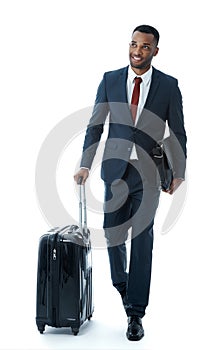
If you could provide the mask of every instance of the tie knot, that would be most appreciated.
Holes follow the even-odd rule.
[[[140,85],[142,81],[142,78],[140,77],[135,77],[134,82],[136,83],[134,84]]]

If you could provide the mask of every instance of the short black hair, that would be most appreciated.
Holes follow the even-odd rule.
[[[153,34],[156,41],[157,46],[159,41],[160,36],[158,30],[151,26],[147,25],[140,25],[136,27],[133,31],[133,33],[137,31],[144,33],[151,34]]]

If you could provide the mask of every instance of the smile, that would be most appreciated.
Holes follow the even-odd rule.
[[[140,61],[143,59],[140,57],[135,56],[131,56],[132,59],[139,62]]]

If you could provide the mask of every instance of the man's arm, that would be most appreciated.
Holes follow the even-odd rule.
[[[82,184],[86,181],[89,175],[89,171],[91,167],[95,154],[103,132],[104,126],[105,121],[108,114],[108,107],[106,91],[105,86],[105,75],[98,88],[97,94],[91,118],[87,127],[83,148],[82,158],[81,159],[80,168],[74,176],[75,181],[78,181],[79,177],[83,177]]]
[[[169,110],[168,123],[170,130],[170,149],[172,157],[172,162],[174,173],[174,177],[170,188],[166,193],[173,194],[184,180],[185,176],[186,162],[187,152],[186,145],[187,139],[186,132],[184,126],[184,119],[183,110],[182,97],[180,89],[179,89],[177,80],[176,79],[172,90]]]

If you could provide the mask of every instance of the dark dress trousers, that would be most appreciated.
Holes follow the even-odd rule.
[[[186,137],[182,105],[182,98],[176,79],[153,68],[151,86],[143,109],[136,124],[133,124],[130,108],[128,104],[126,86],[127,82],[128,66],[121,69],[105,73],[98,89],[96,99],[91,118],[88,125],[85,137],[81,162],[81,167],[86,167],[90,169],[103,131],[106,118],[109,122],[108,136],[105,145],[102,162],[101,176],[105,184],[104,225],[105,235],[107,242],[111,272],[112,283],[122,295],[126,294],[126,312],[128,316],[133,315],[144,316],[146,307],[148,305],[152,260],[153,236],[153,227],[154,219],[159,200],[160,190],[160,183],[158,173],[150,154],[157,141],[162,141],[167,122],[169,127],[172,161],[174,172],[174,177],[184,178],[186,161]],[[129,234],[131,238],[131,247],[129,268],[127,264],[126,243]],[[137,153],[137,160],[130,160],[133,145],[135,145]]]

